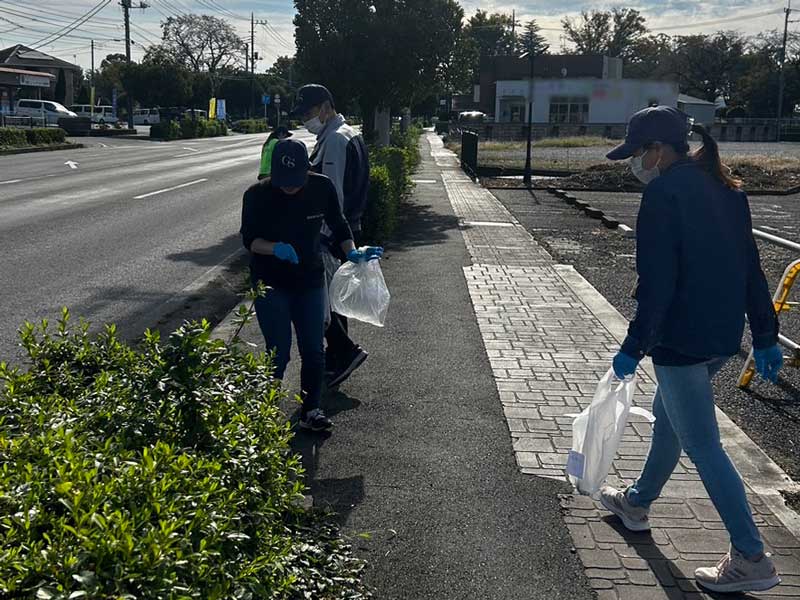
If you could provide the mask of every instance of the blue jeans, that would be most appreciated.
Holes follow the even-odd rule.
[[[320,406],[325,368],[323,341],[325,311],[324,288],[319,288],[296,290],[274,288],[267,291],[266,297],[256,299],[255,306],[258,322],[265,340],[268,351],[274,349],[274,376],[279,379],[283,379],[289,361],[292,342],[292,324],[294,324],[301,361],[301,383],[303,403],[302,408],[303,414]]]
[[[654,397],[653,412],[656,417],[650,450],[643,470],[639,478],[627,491],[627,498],[632,505],[646,508],[658,498],[678,462],[682,448],[695,465],[704,485],[730,536],[732,545],[747,557],[753,557],[763,552],[763,544],[749,507],[742,479],[722,446],[716,417],[713,391],[711,380],[728,360],[724,358],[694,365],[673,367],[655,365],[658,388]]]

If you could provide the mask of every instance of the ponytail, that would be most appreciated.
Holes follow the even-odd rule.
[[[700,124],[695,124],[691,126],[691,131],[701,136],[703,145],[698,149],[690,153],[690,158],[705,170],[713,177],[731,189],[739,189],[742,185],[742,181],[733,177],[731,169],[722,163],[720,157],[718,144],[704,126]]]

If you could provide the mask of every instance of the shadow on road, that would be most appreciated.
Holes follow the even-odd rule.
[[[201,266],[207,266],[212,267],[218,265],[222,259],[227,257],[241,247],[241,239],[239,234],[235,233],[228,236],[222,240],[210,246],[177,253],[169,254],[166,258],[174,262],[189,262]]]
[[[448,237],[448,232],[459,228],[459,219],[453,215],[443,215],[433,210],[429,205],[421,204],[413,200],[402,204],[398,230],[389,246],[392,251],[399,252],[416,247],[444,243]]]

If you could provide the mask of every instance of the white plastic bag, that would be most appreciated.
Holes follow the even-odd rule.
[[[600,381],[590,406],[578,415],[568,415],[575,417],[572,428],[573,434],[572,450],[568,454],[567,471],[570,480],[580,494],[596,496],[607,477],[625,429],[629,414],[636,414],[645,418],[651,423],[656,419],[649,411],[632,405],[637,380],[633,376],[623,381],[616,378],[612,369]]]
[[[359,263],[345,262],[335,273],[330,284],[329,294],[332,311],[346,317],[383,327],[390,302],[390,294],[385,282],[380,266],[380,261],[375,259]]]

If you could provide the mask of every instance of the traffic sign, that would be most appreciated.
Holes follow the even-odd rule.
[[[262,97],[262,104],[267,105],[269,105],[271,101],[271,96],[268,94],[264,94]]]
[[[276,105],[281,103],[281,98],[279,94],[275,94],[274,100]]]

